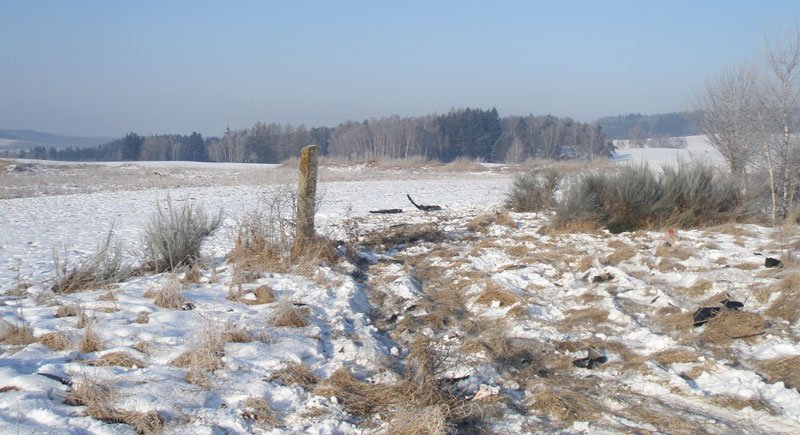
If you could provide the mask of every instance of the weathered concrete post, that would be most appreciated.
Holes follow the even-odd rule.
[[[315,217],[318,156],[318,146],[314,145],[305,146],[301,151],[299,166],[299,174],[295,237],[292,249],[292,256],[297,257],[301,255],[308,242],[312,241],[315,236],[315,227],[314,223]]]

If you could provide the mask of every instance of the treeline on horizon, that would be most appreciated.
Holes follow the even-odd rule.
[[[247,129],[226,131],[222,138],[211,137],[205,138],[196,132],[189,135],[169,134],[142,136],[133,132],[120,139],[96,147],[55,149],[42,146],[7,156],[68,161],[97,161],[176,160],[254,163],[277,163],[298,156],[301,148],[312,143],[320,146],[322,155],[337,160],[358,160],[418,158],[448,162],[461,158],[493,162],[520,162],[530,158],[564,159],[571,158],[589,159],[600,156],[610,156],[614,149],[601,126],[594,124],[577,122],[572,119],[545,115],[510,116],[500,117],[494,108],[488,110],[467,108],[455,110],[440,115],[434,114],[418,117],[393,116],[360,121],[347,121],[334,128],[272,123],[258,123]]]
[[[689,136],[702,134],[699,121],[702,114],[698,112],[673,112],[664,114],[646,115],[636,113],[600,118],[594,122],[603,128],[610,140],[620,139],[633,140],[652,139]]]

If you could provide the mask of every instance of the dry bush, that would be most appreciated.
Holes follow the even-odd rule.
[[[55,294],[68,294],[90,289],[102,287],[109,284],[123,281],[131,275],[133,269],[125,260],[123,254],[123,246],[119,243],[113,243],[113,226],[102,243],[99,244],[94,254],[76,264],[70,266],[66,258],[62,259],[54,249],[55,274],[54,283],[50,288]]]
[[[157,210],[151,217],[146,227],[143,239],[145,263],[145,269],[158,272],[163,271],[169,271],[184,266],[191,266],[199,261],[202,242],[220,226],[222,218],[222,210],[215,216],[208,215],[203,208],[187,200],[178,208],[174,208],[170,197],[167,195],[165,211],[158,202]]]
[[[155,293],[154,298],[154,305],[162,308],[176,310],[180,310],[185,303],[185,299],[182,297],[181,292],[183,289],[183,284],[173,276],[167,277],[167,279]]]
[[[483,172],[489,170],[481,164],[482,162],[480,159],[474,160],[464,156],[460,156],[448,163],[444,166],[442,168],[448,171],[453,172]]]
[[[242,418],[253,421],[256,425],[262,428],[272,428],[280,425],[280,422],[275,411],[264,398],[256,397],[249,397],[244,402],[241,412]]]
[[[131,347],[135,350],[143,354],[147,354],[149,349],[149,345],[147,342],[143,341],[139,341],[139,342],[134,343]]]
[[[681,261],[684,261],[694,256],[695,252],[693,249],[685,246],[668,243],[663,243],[656,248],[654,255],[659,258],[677,259]]]
[[[84,413],[90,417],[107,423],[116,424],[122,423],[129,425],[139,434],[150,434],[159,433],[164,427],[164,420],[156,410],[145,412],[128,411],[115,409],[111,406],[118,394],[109,382],[100,381],[84,375],[71,387],[65,400],[66,405],[77,406],[85,406]]]
[[[98,334],[95,333],[92,324],[88,323],[84,330],[84,335],[82,339],[79,344],[79,351],[82,353],[90,353],[99,351],[103,349],[102,341]]]
[[[140,360],[132,356],[125,352],[119,351],[107,353],[87,362],[88,365],[93,366],[114,366],[132,368],[142,368],[146,367],[146,364]]]
[[[800,356],[787,356],[759,361],[757,365],[757,369],[766,379],[768,383],[783,382],[786,387],[800,390]]]
[[[478,297],[475,302],[481,304],[491,306],[495,301],[499,302],[501,307],[505,306],[509,306],[520,301],[518,297],[512,293],[506,290],[500,285],[494,282],[487,282],[484,290]]]
[[[28,326],[24,324],[20,325],[14,325],[2,320],[0,326],[0,331],[2,331],[2,335],[0,338],[0,343],[11,345],[20,345],[24,346],[33,343],[37,341]]]
[[[514,177],[511,189],[507,194],[504,202],[504,206],[509,209],[520,212],[536,212],[551,209],[556,203],[554,195],[562,175],[556,169],[547,169],[540,174],[532,170],[526,173],[518,174]]]
[[[222,334],[226,342],[241,343],[248,343],[253,341],[252,335],[247,331],[243,329],[239,328],[232,328],[227,330]]]
[[[68,305],[64,305],[58,307],[55,313],[55,317],[57,318],[78,316],[81,311],[78,306]]]
[[[502,225],[512,229],[516,229],[516,224],[511,217],[507,210],[503,210],[503,211],[491,213],[485,213],[474,218],[467,223],[466,228],[472,231],[484,233],[493,225]]]
[[[69,348],[71,344],[70,340],[67,337],[63,332],[50,332],[44,334],[39,337],[39,343],[45,346],[54,351],[63,351]]]
[[[277,307],[270,320],[269,325],[276,327],[305,327],[309,325],[305,311],[288,303],[284,303]]]
[[[308,388],[311,386],[315,385],[320,381],[308,367],[301,363],[293,362],[288,362],[284,368],[276,371],[268,377],[268,381],[272,382],[277,381],[285,385],[299,385],[304,388]]]
[[[765,332],[766,325],[764,319],[757,314],[740,311],[722,311],[720,314],[708,321],[699,337],[703,341],[720,345],[727,345],[734,339],[748,338],[760,335]]]

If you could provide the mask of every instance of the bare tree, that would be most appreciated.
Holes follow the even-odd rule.
[[[725,159],[732,174],[741,177],[746,174],[748,165],[755,154],[754,141],[753,115],[757,108],[756,100],[757,76],[755,69],[747,65],[740,65],[726,71],[718,77],[707,81],[702,91],[695,94],[693,103],[694,109],[700,112],[700,126],[706,135],[710,143]]]

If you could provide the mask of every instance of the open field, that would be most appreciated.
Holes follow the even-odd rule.
[[[321,172],[318,230],[334,248],[300,264],[283,264],[267,257],[234,262],[231,254],[252,211],[274,208],[297,172],[291,165],[46,165],[0,174],[7,199],[0,199],[0,432],[17,432],[172,433],[552,433],[796,433],[800,431],[800,308],[799,227],[768,228],[750,224],[687,230],[662,229],[612,234],[606,231],[567,232],[548,229],[549,213],[508,213],[501,206],[515,168],[479,165],[445,166],[326,163]],[[213,214],[223,210],[221,227],[205,240],[197,266],[163,273],[141,271],[122,281],[57,294],[51,290],[57,275],[54,252],[70,266],[90,258],[112,227],[127,262],[141,261],[143,233],[158,203],[163,207],[168,197],[178,207],[191,202]],[[726,299],[744,303],[743,310],[725,312],[702,326],[692,327],[692,313],[699,307],[716,306]],[[593,369],[575,366],[591,346],[607,360]],[[411,208],[406,193],[422,204],[442,205],[442,211],[428,213]],[[404,208],[404,214],[375,215],[368,210]],[[781,258],[783,268],[765,268],[765,257]]]

